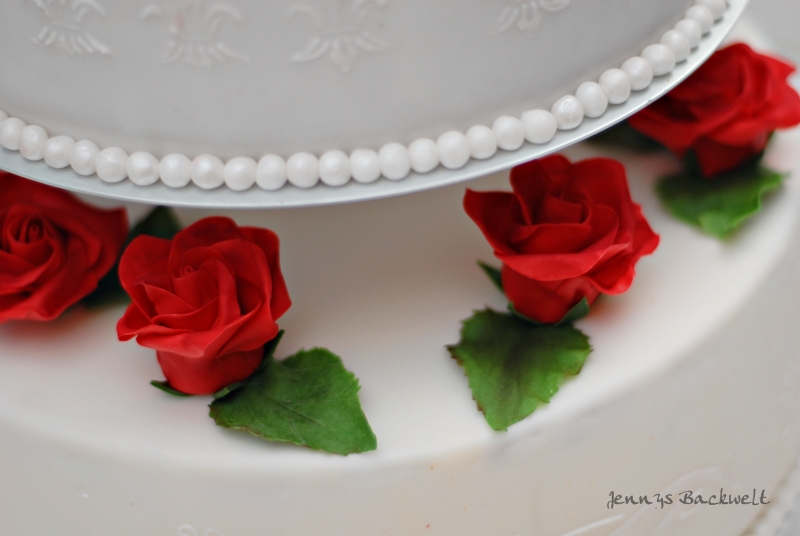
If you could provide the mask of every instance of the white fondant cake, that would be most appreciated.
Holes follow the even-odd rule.
[[[14,52],[0,56],[0,146],[56,168],[72,167],[79,175],[95,175],[112,184],[129,178],[139,186],[161,181],[169,187],[197,186],[209,190],[225,185],[238,192],[257,185],[272,191],[288,182],[305,189],[321,182],[338,187],[352,180],[369,184],[381,176],[395,180],[441,167],[459,170],[471,159],[483,160],[526,144],[548,144],[559,130],[569,130],[616,107],[685,60],[727,10],[727,0],[603,0],[282,0],[142,0],[123,2],[92,0],[26,0],[0,3],[0,49]],[[737,13],[746,0],[735,0]]]
[[[0,533],[18,536],[157,535],[171,536],[438,535],[620,536],[625,535],[739,536],[764,507],[681,505],[679,492],[745,494],[775,498],[780,481],[800,451],[800,366],[797,361],[800,336],[797,326],[800,194],[796,173],[759,216],[727,243],[707,237],[668,216],[652,194],[654,179],[675,166],[669,158],[622,155],[629,172],[632,193],[663,241],[655,254],[640,261],[636,282],[627,294],[601,299],[579,326],[590,336],[594,350],[581,374],[563,387],[552,402],[503,434],[492,432],[476,409],[462,371],[443,348],[458,339],[459,321],[486,304],[502,310],[506,303],[474,264],[477,259],[491,261],[491,249],[461,209],[462,186],[358,205],[234,214],[240,222],[271,227],[282,237],[282,262],[295,305],[280,323],[288,332],[277,357],[320,344],[333,349],[362,380],[361,403],[379,439],[378,451],[346,458],[268,443],[214,426],[204,415],[209,399],[174,399],[150,387],[147,381],[161,377],[152,350],[117,342],[114,326],[123,309],[91,313],[78,310],[49,325],[17,324],[0,327]],[[798,132],[776,138],[770,165],[783,169],[797,169]],[[671,506],[607,506],[610,492],[623,495],[674,494]],[[474,190],[505,188],[507,178],[502,174],[471,183]],[[199,210],[182,213],[187,222],[208,214]],[[587,157],[593,149],[573,149],[572,159]]]

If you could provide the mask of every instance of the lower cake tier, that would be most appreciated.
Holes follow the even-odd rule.
[[[153,351],[116,340],[115,325],[124,309],[93,311],[76,309],[52,324],[17,323],[0,327],[0,534],[80,536],[310,536],[323,535],[596,536],[627,535],[740,536],[764,510],[763,505],[682,505],[685,495],[748,495],[750,503],[776,500],[782,480],[800,451],[800,334],[796,322],[800,294],[799,187],[796,176],[768,200],[765,210],[731,239],[721,243],[671,218],[653,195],[654,181],[676,165],[667,156],[616,155],[626,163],[633,195],[662,241],[655,254],[641,260],[633,286],[625,295],[601,298],[577,326],[590,337],[594,350],[580,375],[566,383],[550,403],[505,433],[492,432],[476,408],[463,373],[444,348],[458,340],[461,320],[487,305],[501,311],[506,304],[475,264],[477,260],[493,262],[491,250],[460,206],[465,186],[355,205],[232,214],[240,223],[270,227],[281,236],[282,264],[294,305],[280,322],[286,333],[277,358],[314,346],[328,346],[360,378],[362,406],[379,440],[376,452],[342,457],[268,442],[217,427],[206,417],[209,398],[176,399],[152,388],[148,381],[162,378]],[[774,140],[773,167],[791,168],[800,138],[794,133]],[[672,504],[607,506],[611,494],[672,498]],[[507,187],[505,173],[470,183],[476,191]],[[569,152],[574,161],[597,153],[596,148],[584,145]],[[180,214],[188,223],[209,213],[186,210]]]

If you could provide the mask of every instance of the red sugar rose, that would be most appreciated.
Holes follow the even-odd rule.
[[[688,79],[660,100],[632,117],[628,122],[633,128],[656,140],[682,158],[690,148],[694,151],[703,174],[709,177],[734,169],[764,151],[771,134],[777,129],[790,127],[800,123],[800,96],[785,82],[795,68],[774,58],[758,54],[745,44],[736,44],[718,51]]]
[[[619,294],[628,289],[634,277],[634,267],[639,258],[655,251],[659,241],[629,194],[624,167],[614,160],[597,158],[571,164],[565,157],[555,155],[514,168],[511,173],[512,193],[466,191],[463,207],[481,230],[502,262],[502,283],[507,297],[519,313],[544,323],[556,323],[585,297],[591,305],[600,293]]]
[[[0,294],[0,323],[12,320],[52,320],[93,291],[102,277],[114,266],[128,233],[128,220],[124,210],[100,210],[81,202],[70,193],[0,171]]]
[[[120,341],[137,337],[138,344],[156,350],[163,373],[172,387],[189,394],[210,394],[232,383],[246,379],[256,370],[263,358],[263,346],[277,335],[279,330],[276,320],[289,309],[291,302],[279,265],[279,239],[271,230],[238,226],[229,218],[213,217],[202,220],[180,232],[171,241],[142,235],[133,241],[122,256],[119,273],[122,284],[133,300],[117,327]]]

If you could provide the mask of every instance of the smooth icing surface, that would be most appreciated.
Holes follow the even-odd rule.
[[[288,333],[277,354],[281,358],[303,347],[327,346],[361,379],[363,407],[379,439],[377,452],[344,458],[262,441],[215,427],[206,416],[209,399],[174,399],[147,385],[161,376],[152,351],[116,341],[114,326],[122,309],[92,313],[77,310],[51,325],[17,324],[0,327],[0,533],[21,536],[47,534],[184,535],[423,535],[632,536],[665,534],[739,536],[761,510],[755,507],[606,508],[609,493],[636,494],[703,492],[750,493],[753,487],[772,495],[800,449],[800,371],[795,307],[800,299],[798,222],[800,195],[796,175],[767,204],[766,210],[731,240],[721,243],[669,218],[652,194],[653,178],[673,169],[669,158],[626,156],[632,192],[663,242],[655,255],[641,260],[633,287],[625,295],[602,298],[581,325],[595,348],[582,373],[564,386],[551,403],[503,435],[492,432],[476,410],[462,372],[443,347],[458,340],[459,322],[487,304],[501,310],[504,301],[475,265],[476,260],[492,261],[490,249],[461,209],[463,185],[365,204],[233,214],[240,222],[268,226],[280,234],[282,263],[294,304],[281,323]],[[800,137],[795,133],[776,137],[770,163],[778,169],[797,169]],[[471,182],[470,187],[483,190],[507,187],[505,175]],[[596,148],[578,147],[570,153],[575,160],[595,153]],[[210,213],[196,210],[181,212],[187,222]]]
[[[328,142],[326,165],[320,167],[317,159],[321,150],[315,144],[319,133],[324,135],[325,125],[307,123],[301,136],[292,141],[301,122],[294,114],[304,114],[315,107],[321,90],[327,100],[338,92],[330,84],[317,82],[313,91],[291,92],[290,103],[279,103],[278,110],[273,109],[281,93],[280,83],[299,81],[293,73],[280,69],[249,68],[237,76],[238,90],[236,98],[215,93],[224,83],[211,78],[179,95],[172,107],[173,112],[192,105],[191,113],[185,108],[173,133],[159,141],[156,124],[167,116],[155,117],[154,101],[147,101],[148,110],[126,119],[123,124],[105,126],[128,148],[115,147],[116,140],[100,139],[99,145],[105,147],[97,176],[106,183],[117,183],[127,178],[127,160],[130,146],[145,139],[149,148],[155,142],[158,146],[157,156],[182,144],[191,150],[179,150],[194,159],[189,181],[167,174],[163,183],[169,188],[183,188],[191,182],[202,191],[217,189],[224,185],[236,192],[247,190],[260,181],[238,176],[225,181],[223,160],[248,158],[252,156],[233,156],[225,147],[237,138],[211,123],[213,135],[204,135],[205,121],[217,121],[210,109],[222,105],[230,109],[226,120],[239,133],[249,131],[264,113],[270,114],[268,122],[280,141],[265,143],[261,137],[251,137],[249,144],[237,141],[237,150],[246,150],[250,155],[263,154],[266,148],[287,154],[288,182],[301,189],[308,189],[320,183],[333,187],[345,186],[352,179],[364,183],[358,176],[369,176],[344,161],[347,152],[360,151],[359,146],[381,146],[381,174],[392,182],[402,179],[428,165],[413,166],[409,160],[409,145],[428,137],[414,139],[418,132],[432,132],[430,125],[437,122],[436,114],[415,115],[411,110],[439,103],[444,110],[454,102],[452,125],[437,141],[437,160],[447,170],[460,170],[472,159],[480,161],[490,159],[499,147],[504,151],[518,151],[527,139],[530,143],[549,143],[547,136],[527,136],[521,120],[514,115],[502,115],[494,121],[492,129],[497,140],[467,140],[462,132],[488,128],[481,124],[465,126],[474,116],[487,123],[485,110],[492,108],[492,98],[506,96],[503,106],[522,108],[521,116],[541,108],[526,109],[527,103],[555,103],[551,108],[558,130],[574,131],[585,121],[604,116],[609,104],[623,104],[630,94],[628,90],[606,86],[616,94],[608,94],[605,88],[592,80],[599,65],[614,66],[617,57],[638,52],[642,45],[639,38],[644,28],[652,29],[652,18],[664,5],[652,5],[642,14],[629,2],[622,5],[607,5],[607,16],[630,23],[622,41],[597,33],[598,42],[576,49],[570,48],[599,26],[596,19],[587,18],[588,7],[570,9],[583,11],[583,15],[553,23],[559,30],[540,40],[530,39],[526,48],[512,50],[490,43],[480,48],[485,57],[465,47],[456,47],[460,57],[450,57],[448,51],[460,36],[475,44],[498,36],[515,27],[525,34],[538,34],[545,14],[560,12],[570,6],[570,1],[507,0],[497,25],[487,34],[473,32],[472,22],[486,15],[466,4],[458,10],[458,35],[417,27],[420,21],[436,13],[437,3],[408,4],[413,20],[406,28],[405,39],[427,45],[429,53],[420,57],[411,48],[386,54],[393,73],[412,86],[402,87],[402,93],[386,95],[367,76],[338,91],[350,98],[368,91],[369,99],[330,101],[321,117],[341,120]],[[325,55],[345,73],[349,73],[361,52],[386,53],[390,46],[374,34],[388,28],[383,19],[370,17],[374,10],[392,10],[390,0],[310,0],[291,4],[288,10],[289,16],[304,15],[315,20],[321,32],[310,39],[304,51],[291,56],[294,63],[314,62]],[[143,8],[143,19],[160,18],[170,22],[171,37],[163,61],[166,65],[177,62],[208,69],[233,59],[248,65],[250,57],[236,52],[217,38],[218,28],[227,21],[242,22],[243,16],[234,6],[204,0],[162,0]],[[35,4],[46,22],[32,42],[41,49],[59,49],[70,56],[113,56],[115,70],[139,71],[145,63],[141,48],[137,53],[126,49],[118,57],[83,26],[88,15],[115,19],[118,31],[143,38],[123,10],[109,14],[101,2],[67,2],[63,0],[36,0]],[[676,24],[661,35],[661,43],[647,45],[642,52],[643,60],[656,77],[666,77],[696,49],[698,56],[693,62],[686,63],[673,84],[697,67],[728,29],[747,0],[736,0],[742,3],[705,47],[698,47],[702,37],[728,10],[727,0],[697,0]],[[0,122],[0,142],[9,150],[20,150],[24,158],[41,161],[48,130],[15,116]],[[92,99],[91,108],[75,111],[83,125],[97,129],[102,123],[94,124],[93,114],[105,105],[109,110],[104,120],[120,110],[134,111],[134,103],[148,98],[148,88],[132,85],[125,90],[104,90],[102,100]],[[79,96],[74,92],[86,93],[86,84],[73,85],[76,79],[83,79],[80,72],[72,70],[67,73],[69,80],[57,82],[63,97],[71,103]],[[97,169],[99,154],[84,151],[83,155],[69,164],[79,176],[91,176]],[[454,81],[461,86],[439,96],[419,93],[432,81],[443,88]],[[640,92],[649,85],[651,78],[635,69],[627,83]],[[442,67],[437,78],[417,79],[418,74],[433,66]],[[450,69],[469,57],[469,66],[461,76],[450,76]],[[534,51],[546,62],[533,61],[528,65],[517,65],[520,59]],[[258,93],[258,101],[252,101],[246,96],[263,84],[265,75],[269,78],[268,89]],[[33,129],[39,134],[20,146],[22,127],[27,131]],[[385,117],[372,113],[371,107],[377,104],[392,112]],[[563,79],[565,73],[576,74],[575,65],[581,65],[584,73],[574,80]],[[27,70],[52,78],[54,72],[26,65]],[[145,137],[125,136],[137,128],[137,123],[147,131]],[[271,20],[263,10],[253,9],[255,20]],[[173,79],[160,87],[168,92],[178,88]],[[658,29],[675,19],[665,17],[656,20]],[[620,117],[633,113],[639,107],[633,102]],[[48,123],[64,115],[64,111],[57,111],[47,119]],[[148,83],[149,70],[137,79],[139,84]],[[281,49],[267,46],[273,61]],[[93,86],[106,81],[100,76],[88,83]],[[11,110],[21,108],[0,97],[0,105],[7,101]],[[205,153],[204,147],[215,145],[214,155]],[[169,97],[160,94],[156,100],[168,103]],[[112,165],[106,160],[110,151],[115,155]],[[269,44],[269,38],[260,37],[262,47]],[[509,96],[505,88],[522,91]],[[529,80],[531,73],[538,77],[535,84]],[[595,64],[586,64],[587,58],[595,58]],[[276,187],[269,182],[265,189],[272,190]],[[398,95],[405,99],[398,108]],[[9,95],[15,95],[16,88],[10,88]],[[95,141],[83,141],[88,144],[97,147]],[[660,33],[651,34],[650,43]],[[372,71],[373,78],[383,73]],[[195,103],[198,94],[204,101]],[[655,89],[649,99],[657,98]],[[570,94],[579,83],[575,96]],[[680,0],[670,0],[676,7]],[[29,57],[16,53],[9,56]],[[617,75],[627,76],[624,69]],[[420,107],[414,101],[425,101]],[[133,184],[144,185],[133,178]]]
[[[0,57],[0,73],[26,73],[0,79],[0,109],[54,134],[90,139],[102,147],[118,146],[129,152],[148,151],[160,158],[177,151],[193,158],[206,152],[225,159],[243,155],[283,154],[376,148],[393,141],[408,144],[418,137],[437,137],[452,128],[464,132],[474,124],[489,123],[503,114],[519,115],[525,109],[548,108],[556,99],[655,42],[679,20],[692,2],[688,0],[579,0],[544,6],[550,2],[510,0],[284,0],[265,2],[258,0],[156,0],[71,2],[27,0],[0,4],[0,48],[14,52]]]
[[[300,171],[293,169],[293,180],[279,175],[270,178],[230,177],[226,180],[194,180],[186,164],[177,170],[175,164],[185,164],[187,156],[177,153],[166,155],[165,178],[157,185],[159,177],[136,177],[117,186],[121,173],[100,173],[97,180],[83,180],[95,170],[99,153],[88,153],[63,172],[60,160],[44,159],[53,169],[33,163],[18,151],[19,127],[42,129],[37,125],[29,125],[15,116],[0,123],[0,134],[6,130],[8,151],[0,150],[0,167],[26,177],[75,191],[127,200],[184,206],[211,206],[236,208],[306,206],[379,198],[433,188],[489,174],[558,151],[601,131],[647,105],[691,74],[717,48],[742,11],[748,0],[733,0],[718,19],[703,0],[696,0],[674,27],[662,34],[661,39],[669,44],[648,45],[645,49],[650,60],[636,56],[627,59],[616,72],[617,77],[628,78],[629,84],[601,85],[592,81],[584,81],[575,93],[580,99],[566,95],[557,100],[558,107],[551,108],[560,118],[542,109],[525,110],[519,116],[503,115],[493,121],[492,128],[499,151],[492,152],[492,144],[467,150],[461,130],[450,130],[438,138],[459,139],[460,144],[436,144],[434,159],[425,154],[421,162],[410,162],[412,147],[430,147],[431,138],[418,138],[409,144],[390,142],[377,149],[357,149],[350,152],[350,178],[342,158],[334,169],[317,166],[319,153],[300,151],[287,157],[271,154],[264,156],[276,172],[288,166],[288,160],[308,164]],[[546,2],[514,0],[518,6],[505,12],[507,23],[532,32],[540,22],[539,10],[558,11],[570,5],[566,3],[545,6]],[[192,167],[203,167],[210,155],[202,154],[189,160]],[[145,151],[136,151],[137,159],[159,160]],[[188,15],[179,13],[177,29],[182,28]],[[338,149],[330,149],[320,156],[346,154]],[[117,147],[110,147],[117,155],[125,155],[130,151]],[[485,130],[487,126],[478,123],[466,131]],[[70,7],[60,1],[62,20]],[[250,156],[239,156],[228,161],[255,160]],[[198,8],[192,0],[180,9]],[[128,168],[127,163],[120,159],[116,169]],[[381,177],[387,178],[374,187],[368,185]],[[485,83],[481,71],[472,74]],[[38,6],[46,11],[51,2]],[[220,14],[218,5],[209,12]],[[355,6],[361,11],[369,2]],[[81,18],[91,9],[81,9]],[[373,163],[383,153],[383,162]],[[539,116],[532,126],[528,119]],[[511,78],[527,75],[520,71]],[[293,187],[283,189],[288,181]],[[248,196],[239,194],[250,189]]]

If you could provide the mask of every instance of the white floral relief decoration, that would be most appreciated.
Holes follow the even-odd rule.
[[[185,524],[178,527],[178,536],[223,536],[220,532],[213,528],[209,528],[204,532],[199,532],[195,527],[190,524]]]
[[[217,36],[221,26],[226,23],[236,23],[242,20],[240,12],[227,3],[204,0],[162,0],[147,5],[142,14],[143,19],[159,18],[168,22],[170,36],[163,59],[164,63],[181,61],[196,67],[211,67],[215,64],[232,60],[248,62],[250,58],[237,52],[221,41]]]
[[[105,18],[106,12],[102,4],[95,0],[29,0],[41,10],[46,20],[45,24],[36,36],[32,38],[34,44],[45,47],[56,46],[64,50],[70,55],[92,54],[111,55],[111,49],[84,29],[84,21],[87,16],[93,14]]]
[[[496,34],[504,32],[515,27],[520,30],[527,33],[532,33],[540,26],[543,16],[543,12],[554,12],[562,10],[569,6],[571,0],[503,0],[505,5],[496,24],[492,30],[491,34]]]
[[[311,17],[320,31],[309,40],[304,50],[292,55],[293,62],[310,62],[326,56],[344,72],[349,72],[360,53],[378,53],[387,50],[388,44],[371,33],[368,23],[368,18],[371,10],[385,7],[390,0],[319,0],[315,2],[303,1],[290,8],[290,16],[305,15]]]

